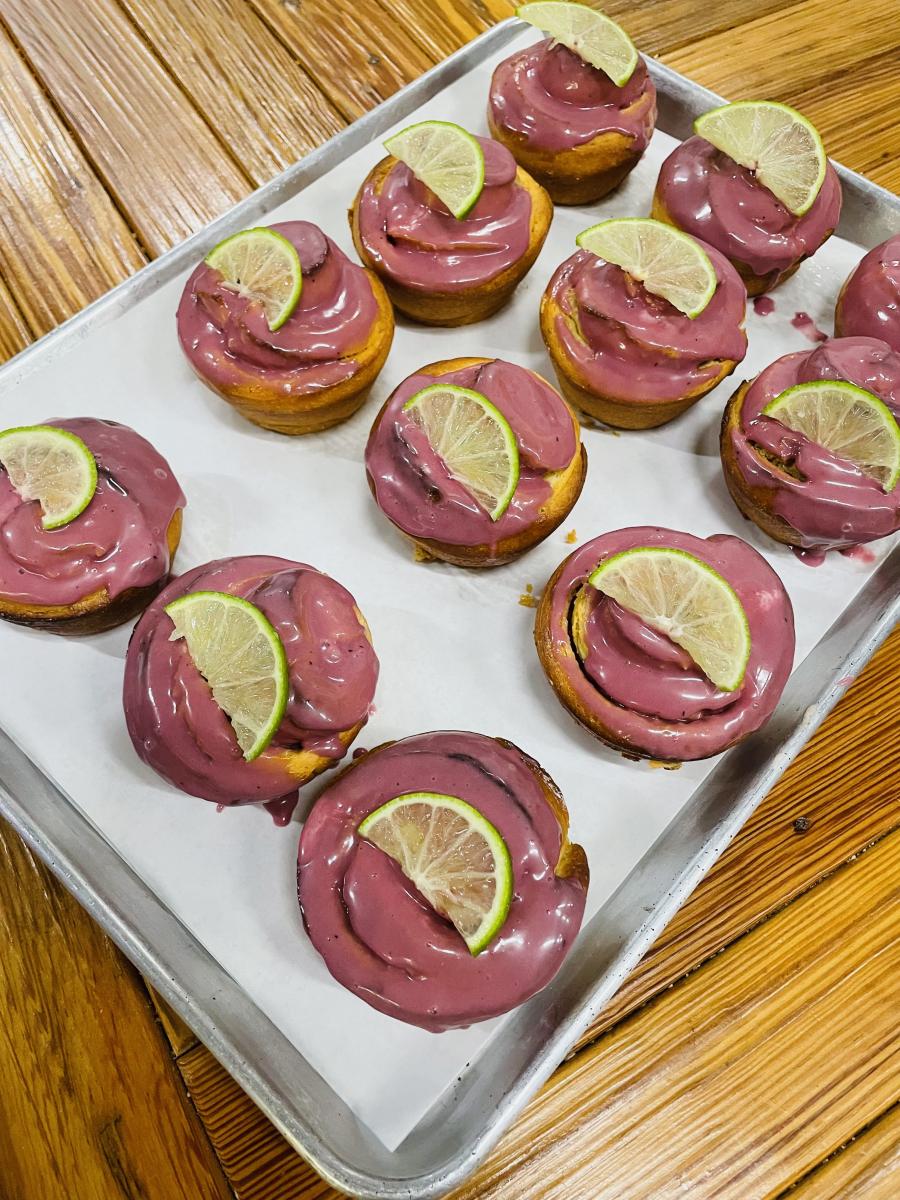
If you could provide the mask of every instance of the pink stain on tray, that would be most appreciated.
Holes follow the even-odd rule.
[[[845,557],[859,562],[864,565],[870,565],[875,562],[876,558],[875,552],[865,545],[859,544],[844,548],[840,550],[841,555]]]
[[[805,312],[798,310],[791,319],[791,325],[804,335],[808,340],[814,343],[827,341],[829,335],[818,328],[811,317]]]
[[[770,296],[762,295],[754,298],[753,303],[753,308],[755,313],[763,317],[770,315],[775,311],[776,307],[774,300]]]

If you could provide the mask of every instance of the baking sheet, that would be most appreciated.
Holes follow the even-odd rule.
[[[699,534],[734,531],[763,551],[787,583],[797,616],[799,662],[875,569],[837,556],[813,571],[744,522],[726,494],[716,453],[718,424],[725,400],[736,383],[784,352],[811,346],[789,320],[801,309],[828,332],[836,291],[863,249],[835,238],[775,295],[776,313],[764,318],[749,312],[750,354],[733,377],[673,425],[645,434],[584,433],[590,461],[585,492],[566,524],[521,562],[489,572],[465,573],[443,565],[416,566],[406,545],[374,508],[364,481],[362,452],[371,419],[393,385],[423,363],[460,354],[500,355],[552,376],[536,324],[539,296],[554,267],[574,249],[574,234],[602,216],[646,213],[659,164],[674,143],[658,132],[641,164],[615,197],[589,209],[558,209],[546,248],[510,307],[487,323],[457,331],[400,326],[387,367],[362,413],[336,431],[293,441],[249,427],[193,378],[176,345],[173,314],[184,278],[168,285],[3,395],[8,424],[89,413],[131,423],[166,453],[189,499],[178,569],[221,555],[268,552],[311,562],[351,588],[370,622],[382,668],[375,713],[358,746],[433,728],[470,728],[516,740],[554,775],[570,804],[573,836],[587,848],[593,874],[586,921],[624,879],[712,767],[701,763],[666,773],[620,759],[580,731],[557,704],[543,678],[530,642],[534,612],[516,603],[528,582],[537,590],[570,549],[564,534],[575,528],[579,542],[622,524],[667,524]],[[17,694],[0,696],[0,723],[65,792],[387,1147],[395,1147],[451,1082],[472,1064],[502,1020],[438,1036],[401,1025],[367,1007],[335,984],[305,938],[296,907],[293,872],[298,826],[277,830],[262,810],[217,812],[212,805],[174,793],[135,758],[119,708],[126,629],[84,642],[69,642],[5,626],[0,629],[0,652]],[[376,145],[351,157],[271,215],[316,220],[352,254],[343,212],[381,148]],[[483,132],[483,100],[494,62],[535,37],[530,30],[421,109],[418,117],[446,117]]]

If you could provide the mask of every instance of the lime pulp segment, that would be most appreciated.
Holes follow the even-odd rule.
[[[184,638],[193,663],[209,685],[215,700],[231,721],[237,741],[247,762],[257,758],[268,746],[283,718],[289,693],[289,672],[284,648],[274,628],[262,612],[248,601],[230,594],[206,591],[187,594],[167,605],[165,610],[175,625],[170,640]]]
[[[94,456],[82,440],[68,431],[54,427],[40,425],[10,429],[0,433],[0,463],[4,468],[15,491],[26,501],[39,501],[42,511],[42,527],[48,531],[67,525],[85,510],[93,498],[97,485],[97,468]]]
[[[507,917],[512,895],[513,872],[509,851],[500,833],[475,807],[456,797],[438,793],[422,792],[399,795],[369,814],[360,825],[358,833],[391,857],[436,912],[450,920],[465,941],[472,955],[477,955],[494,939]]]
[[[208,265],[221,273],[225,285],[241,295],[258,302],[262,305],[270,330],[277,331],[294,312],[302,291],[302,273],[299,255],[292,243],[276,230],[260,227],[240,232],[222,241],[210,252],[205,261]]]
[[[590,65],[602,71],[619,87],[624,86],[631,77],[638,63],[638,53],[631,40],[622,28],[602,13],[579,3],[569,3],[562,0],[540,0],[520,6],[515,12],[518,17],[534,26],[577,55]]]
[[[421,182],[433,191],[457,220],[464,218],[475,205],[483,190],[485,174],[484,152],[477,139],[457,124],[440,121],[426,121],[405,128],[387,140],[384,144],[389,153],[405,164]]]
[[[683,648],[717,688],[732,692],[742,684],[751,648],[749,624],[740,599],[727,581],[707,564],[685,551],[663,547],[639,547],[612,556],[601,564],[588,579],[589,584],[618,602],[624,609],[635,614]]]

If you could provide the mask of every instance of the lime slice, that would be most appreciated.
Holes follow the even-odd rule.
[[[608,262],[620,267],[653,294],[662,297],[690,318],[695,318],[707,307],[716,289],[717,278],[710,258],[694,238],[668,225],[653,219],[628,217],[603,221],[582,232],[576,239],[578,245]]]
[[[240,232],[224,240],[214,247],[205,260],[206,264],[222,273],[224,285],[240,294],[261,303],[270,329],[275,332],[287,321],[298,303],[302,289],[301,263],[297,251],[288,239],[273,229],[259,227]]]
[[[97,486],[97,467],[92,453],[81,439],[68,431],[49,426],[37,426],[10,429],[0,433],[0,463],[6,471],[13,488],[26,501],[39,501],[42,511],[42,527],[47,530],[56,529],[69,523],[82,513],[91,502]]]
[[[457,219],[465,217],[475,205],[483,189],[485,172],[484,153],[476,138],[456,124],[440,121],[426,121],[405,128],[383,143],[389,153],[404,163],[420,181],[433,191]]]
[[[827,160],[822,140],[813,125],[798,112],[784,104],[766,101],[738,101],[709,111],[697,118],[694,124],[695,132],[739,164],[754,171],[760,182],[795,215],[804,215],[813,204],[825,178]]]
[[[803,435],[810,441],[853,463],[861,471],[877,481],[886,492],[892,492],[900,478],[900,426],[889,408],[874,395],[849,383],[823,380],[798,385],[786,390],[767,404],[762,414],[776,419],[788,428]]]
[[[631,40],[622,28],[602,13],[579,3],[568,3],[561,0],[542,0],[542,2],[528,3],[516,9],[517,16],[540,30],[575,53],[590,65],[602,71],[619,87],[625,86],[638,64],[638,53]]]
[[[369,814],[360,825],[358,832],[392,858],[436,912],[450,920],[465,941],[472,955],[477,955],[490,943],[506,920],[512,896],[513,877],[511,860],[506,844],[497,829],[473,806],[454,796],[425,792],[400,795]]]
[[[735,591],[718,573],[701,560],[682,550],[659,547],[640,547],[614,555],[600,565],[589,578],[589,583],[664,634],[685,650],[716,687],[726,691],[734,691],[742,682],[750,652],[750,632],[745,612]]]
[[[458,480],[496,522],[509,506],[519,480],[519,454],[513,430],[498,409],[484,395],[472,390],[450,385],[436,384],[423,389],[411,398],[403,407],[422,428],[429,442],[452,476]]]
[[[175,625],[171,640],[184,638],[193,663],[209,684],[215,701],[231,720],[237,741],[247,762],[257,758],[269,744],[284,715],[289,692],[289,672],[284,648],[274,628],[262,612],[246,600],[225,593],[203,591],[187,594],[167,605],[165,610]]]

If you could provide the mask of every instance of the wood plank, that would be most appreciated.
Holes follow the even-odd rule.
[[[199,1044],[197,1036],[182,1019],[158,993],[145,980],[145,985],[161,1026],[176,1058]]]
[[[433,61],[412,38],[402,22],[388,19],[386,11],[370,0],[364,12],[356,0],[249,0],[253,7],[296,57],[337,109],[348,120],[355,119],[430,67]]]
[[[898,719],[873,738],[873,714],[895,713],[896,682],[900,653],[900,629],[889,638],[759,808],[703,882],[678,913],[581,1042],[585,1044],[777,910],[900,823],[900,758],[896,755]],[[853,779],[853,802],[847,803],[846,780]]]
[[[138,977],[90,918],[6,826],[0,823],[0,927],[4,949],[0,961],[0,1164],[0,1193],[12,1200],[172,1200],[188,1196],[201,1200],[226,1200],[231,1194],[199,1121],[184,1092]]]
[[[4,281],[0,277],[0,362],[4,362],[24,348],[32,339],[32,335],[19,308],[16,304]]]
[[[891,1110],[850,1142],[824,1164],[807,1177],[790,1193],[794,1200],[895,1200],[900,1193],[900,1105],[895,1105]]]
[[[900,1076],[900,1029],[897,1024],[900,941],[896,919],[900,888],[900,835],[893,834],[724,952],[561,1069],[471,1183],[453,1194],[456,1200],[521,1200],[538,1195],[547,1200],[596,1195],[601,1180],[604,1195],[653,1200],[690,1196],[692,1200],[755,1200],[776,1195],[896,1101]]]
[[[244,0],[195,0],[187,6],[179,0],[119,0],[138,27],[254,183],[261,184],[339,131],[345,123],[292,55]]]
[[[138,269],[145,260],[129,229],[5,33],[0,29],[0,132],[3,162],[0,171],[0,263],[5,281],[33,335],[41,335]],[[11,312],[6,322],[2,343],[4,356],[21,348],[25,329]]]
[[[98,171],[107,188],[149,251],[156,255],[199,228],[247,193],[251,180],[239,168],[114,0],[70,0],[63,6],[52,0],[0,0],[0,15]]]

